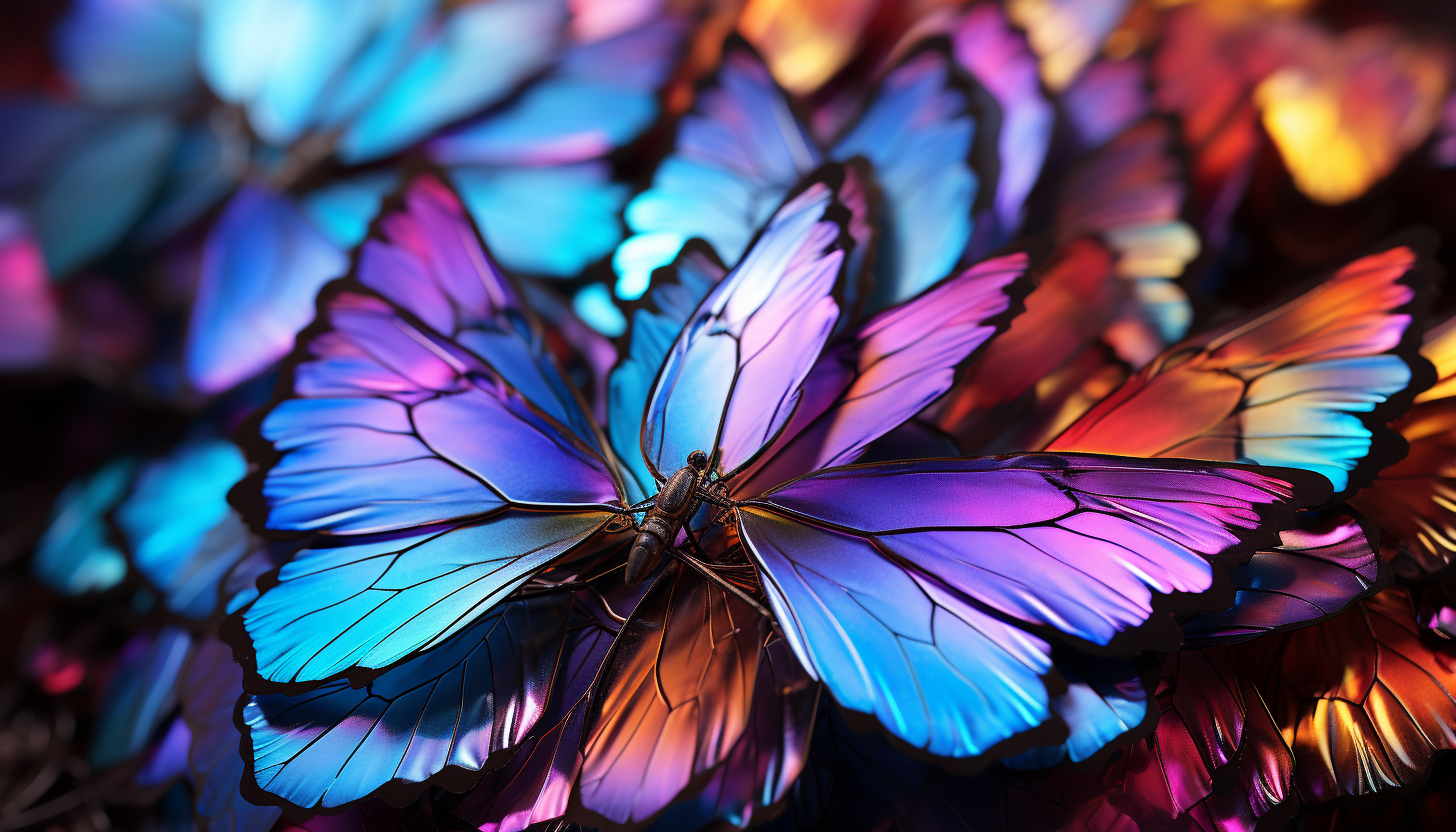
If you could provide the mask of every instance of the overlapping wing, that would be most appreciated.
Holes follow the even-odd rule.
[[[458,790],[473,783],[494,753],[520,745],[543,712],[558,666],[572,600],[569,594],[561,593],[497,605],[444,643],[385,672],[360,689],[341,679],[300,695],[270,694],[250,697],[241,710],[245,755],[251,755],[250,774],[257,788],[304,809],[333,809],[374,794],[406,799],[429,782],[451,783]]]
[[[1239,649],[1249,670],[1259,682],[1281,731],[1290,738],[1295,757],[1294,780],[1302,799],[1311,807],[1331,807],[1343,804],[1369,805],[1423,784],[1440,754],[1456,747],[1456,655],[1448,646],[1424,639],[1408,590],[1394,587],[1362,601],[1334,619],[1280,636],[1257,640]]]
[[[756,230],[764,225],[792,187],[819,166],[824,157],[763,64],[746,45],[733,40],[725,49],[715,85],[699,93],[694,111],[680,120],[674,153],[657,168],[651,188],[635,197],[626,208],[625,221],[633,234],[617,249],[613,259],[618,278],[617,295],[635,299],[647,288],[652,271],[670,262],[690,238],[702,238],[727,262],[737,262],[747,250]]]
[[[157,630],[146,630],[131,638],[120,652],[110,678],[102,693],[100,713],[92,737],[88,759],[93,767],[103,768],[123,762],[144,749],[166,723],[177,700],[176,681],[182,670],[193,642],[191,634],[181,627],[170,626]]]
[[[683,466],[692,451],[708,452],[719,475],[731,474],[752,460],[786,425],[801,395],[801,386],[841,314],[836,295],[853,242],[846,231],[855,218],[839,199],[840,190],[860,190],[853,168],[830,166],[814,178],[773,216],[748,254],[700,303],[665,357],[642,423],[641,447],[652,473],[662,479]]]
[[[1384,534],[1381,543],[1396,573],[1408,579],[1443,572],[1456,557],[1456,513],[1452,512],[1453,477],[1456,473],[1456,445],[1452,445],[1456,428],[1456,318],[1427,331],[1421,353],[1436,366],[1437,382],[1432,388],[1417,395],[1410,413],[1393,425],[1411,446],[1405,458],[1383,471],[1370,488],[1353,497],[1352,503],[1368,513]]]
[[[241,737],[233,719],[239,697],[243,695],[241,669],[233,662],[230,648],[215,639],[206,639],[199,642],[188,661],[178,684],[183,716],[192,736],[189,753],[197,816],[207,832],[268,832],[282,814],[277,807],[256,805],[247,801],[239,791],[245,768],[244,761],[238,750]]]
[[[849,710],[872,714],[896,737],[940,756],[975,757],[1050,718],[1044,677],[1051,668],[1050,645],[1032,631],[1059,633],[1096,646],[1177,642],[1179,635],[1155,597],[1185,592],[1195,599],[1222,582],[1233,553],[1267,540],[1291,523],[1294,508],[1323,502],[1329,491],[1319,479],[1291,471],[1268,474],[1219,465],[1052,455],[1027,455],[1002,458],[932,460],[831,469],[782,486],[736,509],[740,535],[760,568],[765,591],[796,654]]]
[[[577,788],[584,806],[618,823],[646,820],[671,803],[695,776],[706,773],[724,761],[747,727],[760,656],[769,623],[758,611],[684,566],[664,570],[623,626],[604,669],[588,718],[582,749],[584,760]]]
[[[908,58],[886,76],[860,119],[833,145],[828,157],[840,162],[860,157],[869,161],[884,200],[878,219],[882,240],[874,266],[876,281],[867,311],[877,311],[912,298],[951,273],[962,258],[975,230],[977,209],[990,206],[996,185],[1000,112],[994,100],[962,72],[945,49],[927,48]]]
[[[1320,473],[1341,493],[1363,485],[1400,450],[1401,438],[1385,426],[1386,415],[1409,386],[1420,381],[1424,365],[1413,348],[1412,311],[1424,279],[1416,250],[1403,245],[1351,262],[1324,283],[1288,303],[1172,347],[1075,422],[1050,444],[1049,450],[1121,454],[1148,457],[1186,457],[1300,467]]]
[[[229,441],[215,439],[184,442],[164,457],[150,461],[141,468],[129,493],[116,509],[115,522],[127,543],[132,564],[161,593],[169,610],[193,619],[207,619],[220,605],[219,587],[229,571],[256,544],[242,521],[226,501],[227,492],[247,471],[242,452]]]
[[[1006,325],[1009,310],[1025,291],[1032,260],[1026,252],[1017,252],[981,262],[933,287],[915,299],[881,313],[824,351],[803,383],[803,396],[781,435],[757,461],[730,485],[734,496],[754,495],[806,473],[855,461],[870,444],[910,419],[950,389],[962,367],[973,366],[983,347]]]
[[[1282,532],[1280,546],[1255,552],[1248,562],[1228,573],[1236,593],[1234,606],[1219,613],[1202,613],[1184,624],[1185,644],[1195,647],[1234,643],[1313,623],[1337,614],[1353,602],[1380,589],[1385,583],[1373,530],[1367,529],[1360,518],[1343,509],[1300,521],[1295,527]]]

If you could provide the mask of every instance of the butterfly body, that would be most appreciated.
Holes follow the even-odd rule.
[[[707,469],[707,455],[701,451],[695,451],[689,455],[687,465],[677,471],[666,480],[640,524],[639,531],[630,551],[625,576],[626,582],[630,585],[637,583],[659,561],[664,547],[674,541],[683,523],[695,513],[701,501],[697,491]]]

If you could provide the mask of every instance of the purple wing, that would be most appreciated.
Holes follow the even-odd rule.
[[[714,462],[720,474],[731,473],[750,461],[785,426],[801,394],[801,386],[840,316],[835,296],[853,241],[846,231],[855,219],[837,196],[842,189],[859,191],[853,168],[833,166],[825,169],[778,211],[740,263],[720,282],[698,307],[667,354],[646,411],[641,438],[642,449],[655,474],[662,478],[681,468],[693,450],[719,453]]]
[[[293,397],[277,405],[263,420],[261,431],[281,456],[262,482],[269,528],[285,531],[323,531],[335,534],[375,533],[486,515],[508,505],[575,511],[611,511],[605,504],[621,500],[614,478],[603,458],[536,407],[479,358],[415,326],[380,299],[346,291],[334,295],[322,308],[329,328],[310,340],[305,360],[294,369]]]
[[[477,355],[536,407],[567,427],[593,450],[601,452],[602,442],[577,393],[565,379],[516,288],[484,248],[458,197],[435,178],[424,174],[411,182],[402,197],[403,206],[384,214],[373,237],[363,243],[358,256],[357,279],[434,330]]]
[[[979,757],[1001,742],[1040,725],[1051,716],[1043,677],[1051,668],[1049,645],[1028,630],[1049,629],[1093,646],[1116,649],[1176,643],[1181,635],[1159,611],[1173,592],[1198,596],[1216,587],[1235,560],[1230,553],[1258,544],[1292,523],[1292,509],[1328,499],[1328,484],[1299,472],[1279,471],[1277,476],[1225,465],[1042,454],[995,458],[932,460],[831,469],[780,487],[737,509],[740,534],[760,567],[764,589],[795,653],[845,708],[874,715],[894,736],[941,756]]]
[[[759,658],[769,624],[761,614],[691,570],[681,567],[664,570],[623,626],[601,678],[582,747],[584,761],[578,786],[582,805],[620,824],[647,820],[673,801],[692,779],[722,763],[745,729],[753,696]]]
[[[778,440],[732,485],[735,496],[751,495],[810,472],[855,461],[869,444],[912,417],[951,388],[958,369],[973,360],[996,332],[1004,329],[1013,298],[1025,293],[1018,281],[1029,271],[1030,257],[1022,251],[982,262],[945,281],[915,299],[875,316],[851,337],[823,352],[802,385],[802,398]]]
[[[1280,546],[1255,552],[1251,559],[1228,574],[1236,593],[1234,606],[1217,613],[1204,613],[1184,624],[1185,642],[1192,648],[1239,642],[1287,629],[1313,624],[1339,613],[1352,603],[1381,589],[1385,582],[1374,531],[1365,527],[1361,518],[1342,509],[1322,516],[1301,520],[1296,527],[1282,532]]]

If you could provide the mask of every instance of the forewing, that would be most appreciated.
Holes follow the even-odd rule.
[[[1017,252],[981,262],[908,302],[881,313],[820,355],[803,385],[803,396],[779,439],[732,486],[735,496],[752,495],[809,472],[854,462],[872,442],[913,417],[952,387],[959,369],[973,363],[983,347],[1006,325],[1007,313],[1026,288],[1024,281],[1032,260],[1026,252]]]
[[[1279,546],[1255,552],[1249,561],[1228,573],[1235,590],[1235,605],[1219,613],[1202,613],[1184,624],[1185,644],[1193,648],[1234,643],[1317,622],[1337,614],[1357,600],[1375,592],[1385,584],[1373,530],[1366,529],[1360,518],[1341,509],[1324,515],[1300,519],[1295,527],[1281,532]]]
[[[696,573],[682,567],[665,570],[623,626],[601,678],[582,747],[584,761],[578,786],[582,805],[618,823],[646,820],[673,801],[695,776],[707,772],[726,759],[748,724],[760,654],[769,623],[759,612]]]
[[[605,510],[604,504],[620,499],[608,464],[573,433],[535,407],[477,357],[413,325],[379,298],[343,291],[324,303],[323,314],[330,328],[310,340],[305,358],[293,371],[293,396],[277,405],[262,421],[261,432],[281,456],[261,483],[270,528],[289,531],[325,531],[336,534],[376,533],[489,514],[510,504],[550,510]]]
[[[613,255],[620,297],[636,298],[647,288],[652,271],[670,262],[690,238],[702,238],[728,262],[736,262],[745,254],[756,230],[766,222],[791,188],[820,165],[823,157],[765,67],[746,45],[733,40],[725,49],[715,84],[699,93],[693,111],[680,121],[674,150],[655,171],[651,187],[633,199],[623,215],[632,234]]]
[[[732,474],[772,441],[791,416],[801,394],[801,386],[838,320],[840,309],[835,296],[852,243],[845,231],[855,219],[839,200],[840,190],[860,190],[853,169],[834,166],[826,169],[779,209],[743,260],[712,290],[689,319],[663,361],[642,425],[641,448],[654,474],[663,478],[682,467],[693,450],[709,453],[720,476]]]
[[[302,550],[271,579],[265,578],[260,596],[231,620],[242,631],[228,630],[230,639],[245,650],[256,676],[273,683],[318,682],[350,671],[354,681],[367,678],[418,651],[439,645],[504,599],[536,571],[569,554],[593,537],[614,515],[597,512],[551,512],[508,510],[476,524],[420,530],[400,534],[336,540],[333,545]]]
[[[634,504],[656,492],[657,484],[641,451],[641,424],[657,374],[678,335],[701,302],[728,271],[707,246],[689,243],[665,270],[657,272],[649,289],[631,312],[626,354],[609,376],[607,430],[615,453],[626,474],[623,478],[630,502]]]
[[[422,175],[409,182],[401,203],[381,217],[375,235],[360,248],[356,271],[357,279],[446,338],[474,353],[531,403],[570,430],[582,442],[600,454],[599,435],[579,396],[563,375],[517,288],[483,247],[458,197],[431,175]]]
[[[542,713],[558,667],[572,596],[561,593],[499,604],[439,646],[394,667],[357,690],[342,679],[298,695],[271,694],[248,697],[239,717],[244,728],[244,754],[251,757],[250,773],[257,788],[303,809],[334,809],[372,795],[387,795],[396,800],[408,799],[428,782],[451,784],[458,790],[473,783],[494,753],[520,745]]]
[[[761,569],[765,591],[797,655],[847,709],[875,715],[894,736],[941,756],[974,757],[1049,718],[1049,701],[1042,678],[1050,669],[1050,646],[1031,630],[1058,632],[1095,646],[1177,642],[1178,634],[1154,597],[1183,592],[1194,598],[1215,587],[1238,554],[1292,523],[1292,509],[1324,500],[1329,492],[1318,479],[1285,470],[1273,475],[1227,466],[1074,456],[1024,455],[1001,458],[934,460],[831,469],[783,486],[736,510],[740,533]]]
[[[1299,467],[1321,473],[1342,493],[1364,484],[1400,450],[1401,439],[1385,426],[1387,404],[1420,379],[1425,364],[1413,351],[1412,313],[1425,281],[1416,250],[1403,245],[1354,261],[1310,291],[1281,306],[1172,347],[1076,421],[1051,443],[1049,450],[1121,454],[1146,457],[1185,457]]]

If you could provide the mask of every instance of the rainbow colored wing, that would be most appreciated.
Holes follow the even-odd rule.
[[[1384,471],[1369,489],[1355,496],[1350,502],[1369,514],[1383,532],[1382,546],[1396,574],[1409,579],[1442,572],[1456,556],[1456,518],[1451,509],[1453,461],[1456,449],[1451,442],[1456,425],[1456,353],[1456,318],[1427,331],[1421,353],[1437,367],[1437,384],[1416,396],[1411,412],[1393,425],[1411,446],[1405,458]]]
[[[685,465],[689,454],[697,449],[709,454],[719,475],[730,475],[747,464],[785,427],[802,393],[800,388],[841,314],[836,297],[853,243],[846,232],[854,217],[839,199],[840,190],[859,189],[852,168],[828,167],[778,211],[740,263],[702,301],[665,357],[642,423],[641,446],[652,474],[661,480]]]
[[[911,745],[942,756],[977,757],[1052,718],[1043,676],[1051,669],[1051,646],[1029,630],[1044,626],[1094,646],[1176,644],[1180,634],[1163,630],[1160,596],[1179,591],[1197,596],[1211,589],[1229,565],[1227,556],[1291,523],[1291,508],[1321,502],[1329,492],[1318,479],[1283,470],[1277,477],[1224,466],[1074,456],[1028,455],[1002,458],[936,460],[830,469],[781,486],[736,510],[741,538],[761,570],[763,587],[797,656],[848,710],[874,715],[888,731]]]
[[[1289,302],[1173,346],[1074,423],[1050,444],[1049,450],[1109,453],[1148,457],[1186,457],[1300,467],[1320,473],[1342,494],[1364,485],[1400,451],[1401,439],[1384,424],[1422,365],[1413,345],[1412,315],[1426,278],[1415,249],[1402,245],[1355,261],[1315,288]]]
[[[582,805],[619,824],[646,820],[671,803],[693,778],[721,765],[746,729],[768,622],[759,612],[682,565],[664,570],[620,630],[597,687],[581,749],[584,760],[577,787]]]
[[[304,809],[334,809],[369,796],[384,795],[402,803],[431,782],[451,783],[456,789],[472,784],[495,753],[520,745],[541,716],[556,673],[572,600],[567,593],[498,604],[443,644],[392,668],[357,690],[342,679],[298,695],[275,694],[250,696],[241,711],[245,754],[253,760],[248,772],[256,788]]]

